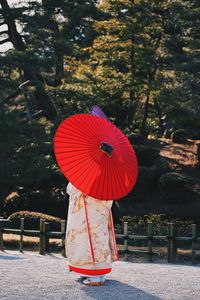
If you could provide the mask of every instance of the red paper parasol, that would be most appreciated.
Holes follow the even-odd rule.
[[[114,124],[107,120],[99,117],[87,114],[78,114],[68,118],[62,122],[58,128],[54,138],[54,149],[57,162],[62,172],[75,187],[85,194],[101,200],[115,200],[123,197],[130,192],[136,182],[138,171],[138,166],[135,153],[130,143],[127,138]]]

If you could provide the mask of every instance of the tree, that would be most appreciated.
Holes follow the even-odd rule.
[[[198,26],[200,13],[199,5],[198,1],[172,1],[168,6],[168,17],[165,22],[165,29],[166,37],[164,46],[165,48],[165,57],[164,62],[169,75],[166,79],[166,86],[168,87],[163,89],[160,94],[160,104],[166,113],[167,118],[171,124],[172,127],[177,128],[183,127],[192,131],[196,128],[200,133],[199,113],[200,105],[199,107],[200,100],[198,91],[200,83],[199,74],[200,70],[199,65],[199,48],[200,38]]]
[[[7,0],[0,0],[1,8],[1,12],[2,18],[1,24],[7,25],[8,30],[5,32],[1,32],[1,35],[6,33],[8,37],[0,42],[3,43],[10,41],[12,43],[15,50],[13,52],[13,58],[16,57],[23,56],[23,62],[21,57],[21,62],[18,66],[23,72],[23,76],[24,80],[29,80],[35,83],[35,90],[34,94],[39,106],[41,107],[44,112],[45,116],[49,119],[54,118],[56,114],[56,110],[50,98],[45,90],[43,79],[38,69],[35,65],[34,57],[27,56],[28,53],[26,44],[22,37],[17,30],[15,21],[18,17],[22,17],[22,10],[18,9],[14,10],[9,7]]]
[[[116,0],[102,1],[99,7],[103,14],[103,18],[93,23],[96,34],[92,46],[84,49],[86,54],[83,60],[78,60],[78,66],[74,72],[75,79],[79,78],[79,80],[84,86],[89,85],[87,92],[90,96],[95,95],[95,103],[99,103],[108,110],[110,116],[116,121],[119,126],[138,129],[145,135],[147,134],[146,126],[150,111],[150,107],[154,112],[154,118],[158,115],[162,127],[161,113],[159,105],[156,97],[162,86],[163,68],[161,59],[160,59],[164,36],[164,29],[163,14],[165,10],[166,3],[162,1],[136,1],[128,0],[124,1]]]
[[[34,94],[39,107],[43,110],[46,117],[53,121],[57,115],[57,111],[48,91],[48,86],[52,87],[61,85],[64,74],[64,55],[71,55],[77,48],[78,43],[83,43],[90,42],[87,35],[87,42],[85,36],[85,31],[89,31],[92,14],[95,14],[95,1],[90,0],[86,4],[83,0],[75,1],[68,0],[52,1],[43,0],[43,2],[33,1],[28,4],[21,7],[16,7],[10,8],[6,0],[1,0],[1,24],[6,24],[8,28],[7,32],[2,31],[2,35],[7,34],[7,38],[2,40],[1,43],[9,41],[13,44],[13,50],[11,50],[1,56],[1,62],[15,72],[16,68],[20,71],[18,79],[24,81],[29,80],[34,83],[35,87]],[[16,26],[16,21],[20,23],[21,29],[20,35]]]
[[[22,185],[29,194],[35,191],[39,193],[44,191],[51,195],[51,189],[65,185],[66,180],[60,175],[53,153],[53,136],[56,126],[72,109],[57,98],[57,94],[63,93],[65,99],[69,93],[62,85],[62,80],[66,75],[64,70],[63,59],[65,53],[69,55],[78,49],[78,44],[84,43],[89,44],[89,37],[85,41],[84,30],[90,31],[90,17],[95,7],[95,1],[88,1],[86,7],[84,1],[33,1],[18,7],[9,7],[7,0],[2,0],[0,13],[1,21],[0,26],[6,24],[7,30],[0,33],[2,44],[9,40],[12,44],[13,48],[0,55],[1,68],[0,73],[1,98],[0,105],[0,124],[1,152],[0,156],[1,200],[10,192]],[[32,85],[19,89],[18,87],[23,81],[29,79]],[[37,115],[41,109],[45,113]],[[17,28],[16,23],[21,25]]]

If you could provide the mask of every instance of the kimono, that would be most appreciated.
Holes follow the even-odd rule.
[[[67,192],[69,195],[69,203],[66,236],[66,252],[69,262],[69,269],[82,275],[93,276],[99,276],[111,272],[111,262],[118,260],[118,254],[115,237],[112,215],[111,208],[113,200],[106,201],[98,200],[89,196],[85,195],[77,189],[70,183],[67,185]]]

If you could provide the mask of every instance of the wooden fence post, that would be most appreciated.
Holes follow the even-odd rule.
[[[128,222],[124,222],[124,245],[125,254],[124,256],[126,262],[128,259],[128,254],[127,256],[128,252]]]
[[[20,221],[20,236],[19,251],[22,252],[23,252],[23,240],[24,226],[24,218],[21,218]]]
[[[0,225],[0,250],[3,251],[4,251],[3,242],[3,227],[2,229]],[[3,216],[0,216],[0,219],[3,219]]]
[[[196,224],[192,224],[192,264],[195,264],[196,262],[196,254],[197,238],[197,228]]]
[[[175,235],[176,237],[176,231],[174,227],[174,224],[172,223],[168,223],[168,261],[169,263],[174,262],[177,249],[176,246]]]
[[[65,220],[62,220],[61,223],[61,234],[62,244],[62,248],[61,253],[62,251],[62,256],[66,257],[65,242],[66,225],[66,224]]]
[[[148,225],[147,229],[148,239],[148,252],[149,260],[151,263],[153,254],[152,248],[153,242],[153,224],[152,222],[148,222],[147,227]]]
[[[3,251],[4,251],[3,242],[3,228],[0,227],[0,250]]]
[[[45,254],[45,221],[44,219],[40,219],[40,231],[39,235],[40,237],[39,248],[39,252],[41,255]]]
[[[50,226],[49,222],[45,222],[45,238],[44,236],[45,244],[45,251],[48,252],[49,252],[49,237],[47,233],[50,231]]]

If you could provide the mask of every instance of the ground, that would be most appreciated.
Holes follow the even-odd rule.
[[[195,141],[189,140],[184,144],[180,144],[174,143],[169,139],[164,138],[160,138],[159,140],[162,145],[160,152],[160,156],[164,157],[169,163],[170,166],[174,171],[182,173],[182,172],[193,177],[196,181],[195,190],[200,192],[200,168],[198,164],[197,151],[197,144]]]
[[[88,300],[125,300],[162,300],[200,300],[200,265],[192,266],[187,266],[162,263],[143,263],[125,262],[121,261],[113,264],[113,270],[107,279],[106,285],[101,287],[88,287],[77,281],[77,275],[67,270],[67,259],[58,254],[51,254],[43,256],[33,252],[20,253],[15,251],[0,252],[0,268],[1,272],[0,289],[0,300],[31,300],[38,299],[59,300],[63,299]]]
[[[181,144],[173,143],[170,139],[160,138],[159,140],[163,145],[162,149],[161,147],[160,155],[165,158],[172,162],[171,163],[172,168],[177,169],[185,166],[192,167],[196,165],[198,161],[197,160],[197,148],[195,143],[191,141],[189,141],[185,144]]]
[[[0,300],[34,300],[47,299],[51,300],[55,299],[92,300],[151,300],[155,299],[166,300],[200,300],[200,269],[199,258],[197,265],[191,266],[191,250],[181,250],[181,256],[176,260],[176,264],[168,264],[166,258],[166,249],[159,249],[160,254],[154,257],[153,263],[149,263],[147,259],[138,255],[131,256],[131,262],[120,261],[113,264],[113,272],[109,275],[105,286],[101,287],[87,287],[76,281],[77,277],[74,273],[68,272],[67,266],[67,259],[56,253],[43,256],[39,255],[38,253],[38,238],[24,237],[25,245],[25,249],[34,250],[37,252],[27,251],[23,254],[13,250],[0,251]],[[199,168],[193,167],[197,164],[196,153],[196,149],[194,143],[184,145],[172,143],[166,139],[161,141],[163,144],[160,154],[167,159],[176,171],[183,170],[189,175],[193,176],[199,181],[200,172]],[[4,234],[4,240],[6,249],[17,249],[19,246],[19,236]],[[60,241],[52,240],[55,248],[60,251],[59,245]]]

